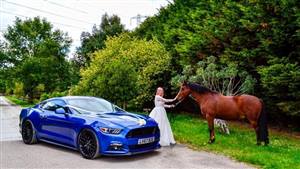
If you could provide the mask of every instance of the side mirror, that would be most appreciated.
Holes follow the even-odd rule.
[[[60,114],[67,114],[66,110],[65,109],[61,107],[62,108],[57,108],[55,111],[55,113]]]

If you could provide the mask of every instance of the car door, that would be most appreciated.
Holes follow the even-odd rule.
[[[73,118],[71,113],[61,114],[56,113],[55,109],[65,106],[66,103],[63,100],[59,99],[55,99],[47,102],[42,108],[44,112],[42,117],[41,118],[42,124],[41,122],[41,127],[44,134],[43,136],[47,139],[51,141],[54,141],[60,143],[69,145],[74,146],[74,142],[76,137],[76,123],[79,121],[75,118]]]

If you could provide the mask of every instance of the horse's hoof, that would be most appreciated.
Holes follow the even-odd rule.
[[[268,138],[265,142],[265,144],[269,144],[269,140]]]
[[[260,146],[261,144],[261,142],[257,142],[257,146]]]
[[[214,139],[210,139],[208,143],[211,144],[215,142],[215,137]]]
[[[269,142],[270,141],[265,141],[264,144],[264,146],[268,146]]]

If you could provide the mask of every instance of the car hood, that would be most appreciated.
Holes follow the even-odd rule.
[[[99,115],[97,116],[103,120],[106,120],[115,125],[122,127],[126,127],[130,128],[131,126],[133,127],[138,126],[142,126],[147,124],[148,120],[149,117],[135,114],[131,113],[119,112],[116,112],[112,113],[107,113]]]
[[[128,129],[135,128],[145,126],[152,126],[157,125],[155,121],[148,116],[125,112],[113,112],[109,113],[104,113],[92,116],[96,118],[97,119],[93,119],[96,120],[101,124],[107,126],[105,127],[120,128],[130,128]]]

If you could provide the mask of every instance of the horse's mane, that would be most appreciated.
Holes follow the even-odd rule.
[[[210,89],[206,87],[196,83],[187,83],[187,86],[192,90],[197,92],[201,94],[210,93],[217,94],[217,92]]]

